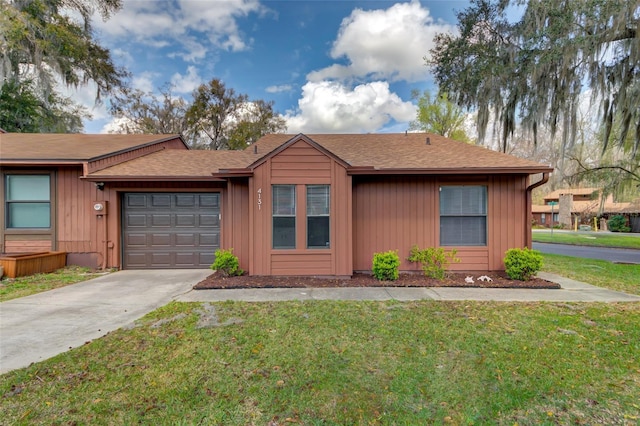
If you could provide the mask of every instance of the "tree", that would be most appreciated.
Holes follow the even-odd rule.
[[[159,90],[161,96],[136,90],[126,90],[121,98],[112,102],[112,114],[120,120],[114,132],[119,133],[182,134],[188,144],[193,148],[218,150],[223,149],[243,149],[265,134],[281,132],[286,129],[285,120],[273,110],[273,103],[260,100],[250,101],[247,95],[237,95],[233,89],[227,89],[220,80],[214,79],[207,84],[200,85],[193,93],[194,99],[191,103],[184,99],[173,95],[168,84]]]
[[[465,122],[467,117],[463,110],[453,103],[448,100],[447,94],[442,94],[433,98],[427,90],[420,96],[419,92],[414,91],[411,96],[418,101],[418,106],[417,119],[409,125],[412,130],[420,130],[441,135],[448,138],[466,142],[470,142],[464,127]]]
[[[209,83],[200,85],[193,93],[193,102],[186,111],[186,118],[188,129],[187,134],[193,146],[199,148],[215,150],[224,149],[244,149],[252,142],[267,133],[279,132],[285,130],[285,121],[273,111],[273,103],[261,101],[250,101],[247,95],[241,94],[236,94],[235,90],[228,88],[218,79],[212,79]]]
[[[145,93],[139,90],[125,90],[124,95],[112,102],[112,114],[116,117],[121,119],[114,133],[181,134],[187,131],[186,111],[189,105],[186,100],[179,97],[173,97],[170,86],[165,86],[160,92],[161,98],[152,93]]]
[[[45,103],[35,94],[32,83],[28,80],[18,83],[13,79],[0,86],[0,128],[10,132],[17,132],[34,133],[38,132],[59,133],[74,133],[79,132],[83,129],[82,118],[91,116],[84,109],[76,105],[69,99],[60,97],[55,93],[51,93]]]
[[[511,5],[522,6],[525,0],[473,0],[470,7],[458,13],[459,35],[438,34],[428,62],[441,89],[462,107],[477,108],[478,133],[481,141],[485,135],[490,116],[495,116],[501,128],[502,151],[506,151],[508,139],[513,135],[518,121],[532,134],[535,142],[540,125],[548,126],[554,135],[560,127],[563,152],[575,142],[578,111],[586,90],[591,90],[591,103],[600,109],[603,128],[602,151],[606,150],[612,135],[613,117],[620,117],[621,127],[618,144],[622,145],[630,132],[633,136],[632,156],[637,158],[640,138],[640,40],[637,33],[640,16],[640,6],[636,0],[560,0],[554,1],[530,0],[526,3],[521,20],[509,22],[507,10]]]
[[[247,102],[236,115],[239,119],[230,131],[228,139],[228,145],[229,149],[243,149],[253,143],[266,134],[282,132],[286,129],[286,122],[280,115],[276,114],[273,108],[273,101],[268,102],[261,100]]]
[[[105,20],[120,7],[120,0],[97,0],[79,1],[57,0],[28,0],[22,1],[0,0],[0,81],[13,87],[25,84],[29,86],[28,91],[40,101],[40,108],[49,110],[53,114],[62,111],[68,116],[81,110],[65,98],[57,94],[56,85],[60,83],[74,87],[92,82],[96,84],[96,100],[123,87],[127,73],[114,65],[109,51],[97,44],[93,36],[90,19],[96,8]],[[82,115],[75,115],[81,121]],[[45,128],[37,128],[39,132]],[[18,92],[26,93],[25,89]]]

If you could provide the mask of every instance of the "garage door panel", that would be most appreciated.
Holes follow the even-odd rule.
[[[220,193],[130,193],[123,196],[123,266],[130,269],[141,268],[207,268],[213,263],[215,250],[220,247]]]
[[[215,257],[214,253],[213,252],[209,253],[201,253],[203,252],[199,253],[199,263],[202,265],[209,265],[206,267],[208,267],[214,263]]]
[[[151,260],[151,266],[156,267],[163,267],[169,264],[173,264],[172,259],[172,253],[157,252],[149,253]]]
[[[124,242],[126,246],[131,246],[146,247],[147,243],[147,234],[143,233],[128,233],[125,238]]]
[[[168,214],[153,214],[151,217],[151,226],[155,228],[160,227],[171,227],[171,221],[172,215]]]
[[[152,194],[150,198],[151,198],[151,207],[164,207],[169,208],[171,207],[171,203],[172,195],[170,194]]]
[[[142,208],[146,208],[147,199],[146,195],[142,194],[127,194],[130,196],[126,198],[126,201],[125,206],[128,208],[135,208],[137,207]]]
[[[196,199],[197,195],[193,195],[189,194],[191,195],[176,195],[176,207],[195,207],[196,205]]]
[[[193,214],[177,214],[175,215],[176,221],[176,226],[179,227],[195,227],[196,225],[196,216]]]
[[[172,245],[172,241],[171,234],[163,234],[153,233],[155,234],[150,234],[150,246],[154,247],[158,246],[162,246],[169,247]]]
[[[213,247],[218,248],[220,245],[219,237],[219,233],[214,233],[216,234],[200,234],[200,246],[203,247]]]
[[[130,213],[126,215],[125,220],[125,226],[130,227],[139,227],[146,228],[147,226],[147,217],[146,215],[138,214],[132,214]]]
[[[214,208],[219,209],[219,196],[216,194],[210,194],[206,195],[200,195],[199,198],[199,203],[201,207],[210,207]]]
[[[219,217],[216,213],[216,215],[200,214],[199,217],[199,225],[202,227],[208,227],[210,228],[215,227],[219,227],[220,226],[219,221]]]
[[[198,241],[197,234],[185,234],[181,233],[175,235],[175,245],[178,246],[190,247],[194,247],[198,246]]]
[[[134,265],[145,265],[147,264],[146,253],[127,253],[125,257],[125,264]]]

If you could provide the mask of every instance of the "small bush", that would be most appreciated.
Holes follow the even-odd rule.
[[[531,250],[527,248],[519,249],[514,248],[507,250],[504,260],[507,275],[512,279],[526,281],[532,278],[542,267],[542,256],[539,251]]]
[[[626,226],[626,218],[621,215],[615,215],[610,218],[607,222],[608,229],[612,232],[628,232],[631,230],[630,227]]]
[[[211,265],[211,269],[215,270],[226,276],[238,276],[243,274],[245,272],[239,268],[239,261],[237,256],[233,255],[233,249],[218,249],[215,253],[215,262]]]
[[[448,252],[441,248],[429,248],[422,250],[416,245],[413,245],[410,251],[409,261],[421,263],[425,276],[441,280],[445,278],[447,270],[451,262],[460,262],[460,259],[456,257],[457,250],[453,249]]]
[[[391,251],[374,253],[373,260],[373,267],[372,272],[375,278],[382,281],[397,280],[399,276],[398,268],[399,270],[400,260],[397,251],[389,250]]]

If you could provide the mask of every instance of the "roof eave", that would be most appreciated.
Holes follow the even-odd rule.
[[[66,166],[70,165],[75,166],[83,166],[86,162],[86,160],[80,160],[48,159],[37,160],[29,159],[13,159],[9,160],[0,160],[0,165],[3,166]]]
[[[199,181],[218,182],[225,181],[225,179],[215,176],[173,176],[169,175],[147,176],[127,176],[123,175],[117,176],[91,176],[81,177],[80,179],[93,182],[121,182],[125,181],[130,182],[136,182],[145,181],[143,182],[156,181],[160,182],[169,181]]]
[[[489,167],[481,168],[397,168],[381,169],[370,167],[351,167],[347,169],[347,174],[352,175],[456,175],[489,174],[521,174],[525,175],[541,173],[548,173],[553,171],[553,168],[546,167],[534,168],[530,167],[522,168]]]

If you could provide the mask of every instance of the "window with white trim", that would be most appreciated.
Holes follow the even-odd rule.
[[[294,249],[296,246],[296,185],[272,185],[272,247],[275,249]]]
[[[51,227],[51,202],[50,179],[50,175],[31,175],[13,174],[11,175],[6,175],[5,182],[5,225],[7,229],[42,229]]]
[[[307,215],[307,248],[311,249],[330,248],[330,185],[307,185],[306,189],[307,193],[306,213]]]
[[[457,186],[440,186],[440,246],[487,246],[487,186],[465,186],[459,185]]]

